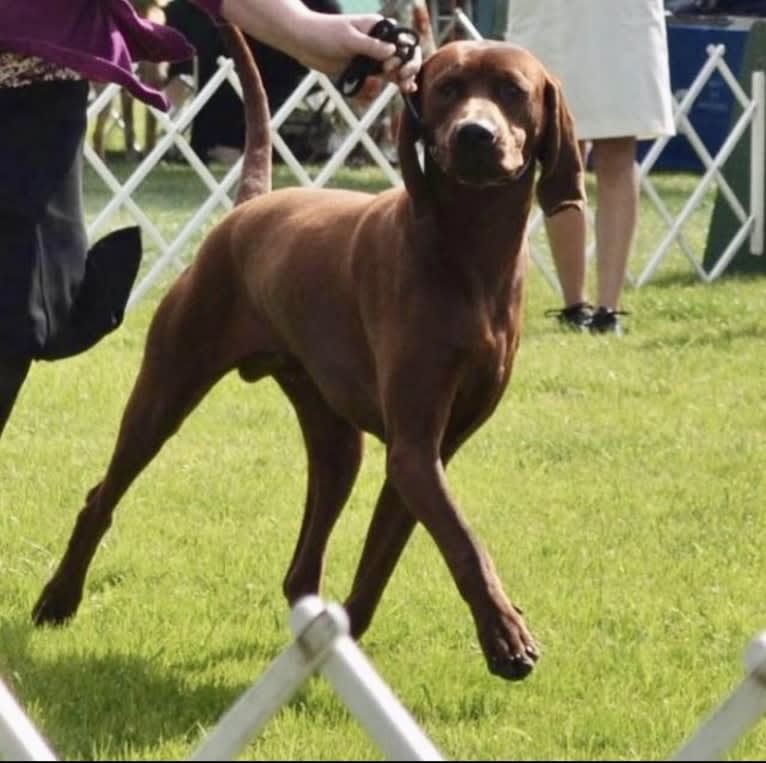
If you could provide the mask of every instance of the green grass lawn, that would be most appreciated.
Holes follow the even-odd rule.
[[[530,268],[525,332],[510,388],[494,416],[451,463],[448,480],[472,527],[490,551],[508,593],[524,610],[545,651],[536,672],[523,684],[507,684],[487,673],[469,614],[429,536],[418,529],[396,572],[362,647],[445,756],[466,759],[653,759],[669,756],[743,676],[741,655],[750,637],[766,626],[764,539],[766,428],[764,341],[766,337],[766,280],[729,277],[707,286],[695,281],[683,257],[674,249],[650,286],[625,291],[629,333],[621,339],[562,334],[544,312],[559,301],[535,267]],[[234,375],[217,386],[126,496],[93,564],[80,613],[66,629],[36,631],[30,626],[29,609],[62,553],[85,493],[102,475],[142,351],[146,327],[164,287],[158,287],[128,315],[124,327],[82,358],[35,366],[0,445],[0,672],[62,757],[164,759],[183,757],[290,640],[281,584],[298,533],[306,465],[292,409],[271,381],[248,387]],[[381,756],[323,680],[315,679],[278,715],[244,754],[252,758],[375,759]],[[331,541],[323,596],[342,601],[350,584],[383,471],[383,448],[370,439],[360,478]],[[201,200],[184,169],[167,166],[139,196],[157,225],[169,237]],[[633,266],[636,270],[662,235],[659,219],[646,207]],[[670,174],[656,179],[664,199],[678,210],[695,180]],[[766,751],[766,722],[732,751],[736,758],[762,759]],[[687,231],[696,249],[703,248],[712,200],[708,200]],[[374,172],[344,174],[339,183],[381,187]],[[88,198],[91,215],[104,200],[95,189]]]

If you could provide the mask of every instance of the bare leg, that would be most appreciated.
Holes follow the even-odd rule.
[[[125,140],[126,158],[133,159],[138,155],[139,149],[136,143],[134,101],[132,97],[124,88],[121,92],[122,113],[124,124],[124,136]]]
[[[163,89],[164,79],[162,75],[162,65],[151,62],[140,62],[138,70],[140,80],[146,84],[159,90]],[[157,141],[158,127],[157,120],[150,108],[146,106],[145,111],[145,123],[144,140],[142,148],[144,156],[149,153],[154,149]]]
[[[111,110],[111,104],[107,104],[97,116],[94,127],[93,136],[93,147],[96,154],[103,159],[105,156],[105,134],[106,126],[108,122]]]
[[[552,217],[545,218],[546,230],[563,295],[564,305],[568,307],[586,302],[585,293],[586,261],[586,219],[585,212],[574,208],[567,208]]]
[[[545,218],[546,231],[552,255],[562,290],[565,307],[586,303],[586,252],[587,220],[585,210],[567,208],[553,216]],[[585,146],[580,143],[580,150],[582,154]]]
[[[635,235],[638,218],[638,180],[635,161],[636,140],[631,137],[596,140],[593,146],[593,159],[596,178],[597,198],[596,227],[598,290],[598,305],[613,309],[618,308],[625,277],[628,260]]]

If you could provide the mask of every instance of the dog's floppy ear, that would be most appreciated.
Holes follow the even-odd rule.
[[[573,120],[562,96],[559,83],[548,75],[544,92],[544,114],[545,126],[543,134],[538,146],[538,158],[541,163],[541,171],[537,185],[538,202],[546,216],[550,216],[563,209],[572,206],[582,209],[585,202],[584,175],[581,157],[575,134]]]
[[[422,112],[422,100],[420,96],[423,78],[422,69],[418,76],[418,90],[410,97],[410,101],[402,111],[398,133],[397,151],[402,175],[406,189],[413,202],[417,214],[426,206],[429,196],[428,183],[418,157],[417,142],[423,138],[423,126],[420,120]]]

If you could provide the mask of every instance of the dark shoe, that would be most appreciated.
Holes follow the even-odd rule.
[[[630,314],[627,312],[605,307],[599,307],[592,315],[588,327],[591,333],[598,334],[612,334],[619,336],[623,336],[623,329],[619,317]]]
[[[559,322],[561,326],[574,331],[586,331],[589,327],[593,311],[593,306],[582,301],[559,310],[554,309],[546,311],[545,316],[555,316]]]

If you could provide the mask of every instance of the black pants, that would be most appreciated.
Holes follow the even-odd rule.
[[[82,203],[82,148],[86,128],[87,82],[48,82],[20,88],[0,89],[0,433],[32,360],[54,360],[82,353],[121,323],[128,297],[140,265],[141,245],[139,228],[126,228],[108,235],[88,250]]]
[[[31,361],[27,359],[0,359],[0,438],[9,418],[19,391],[27,375]]]

